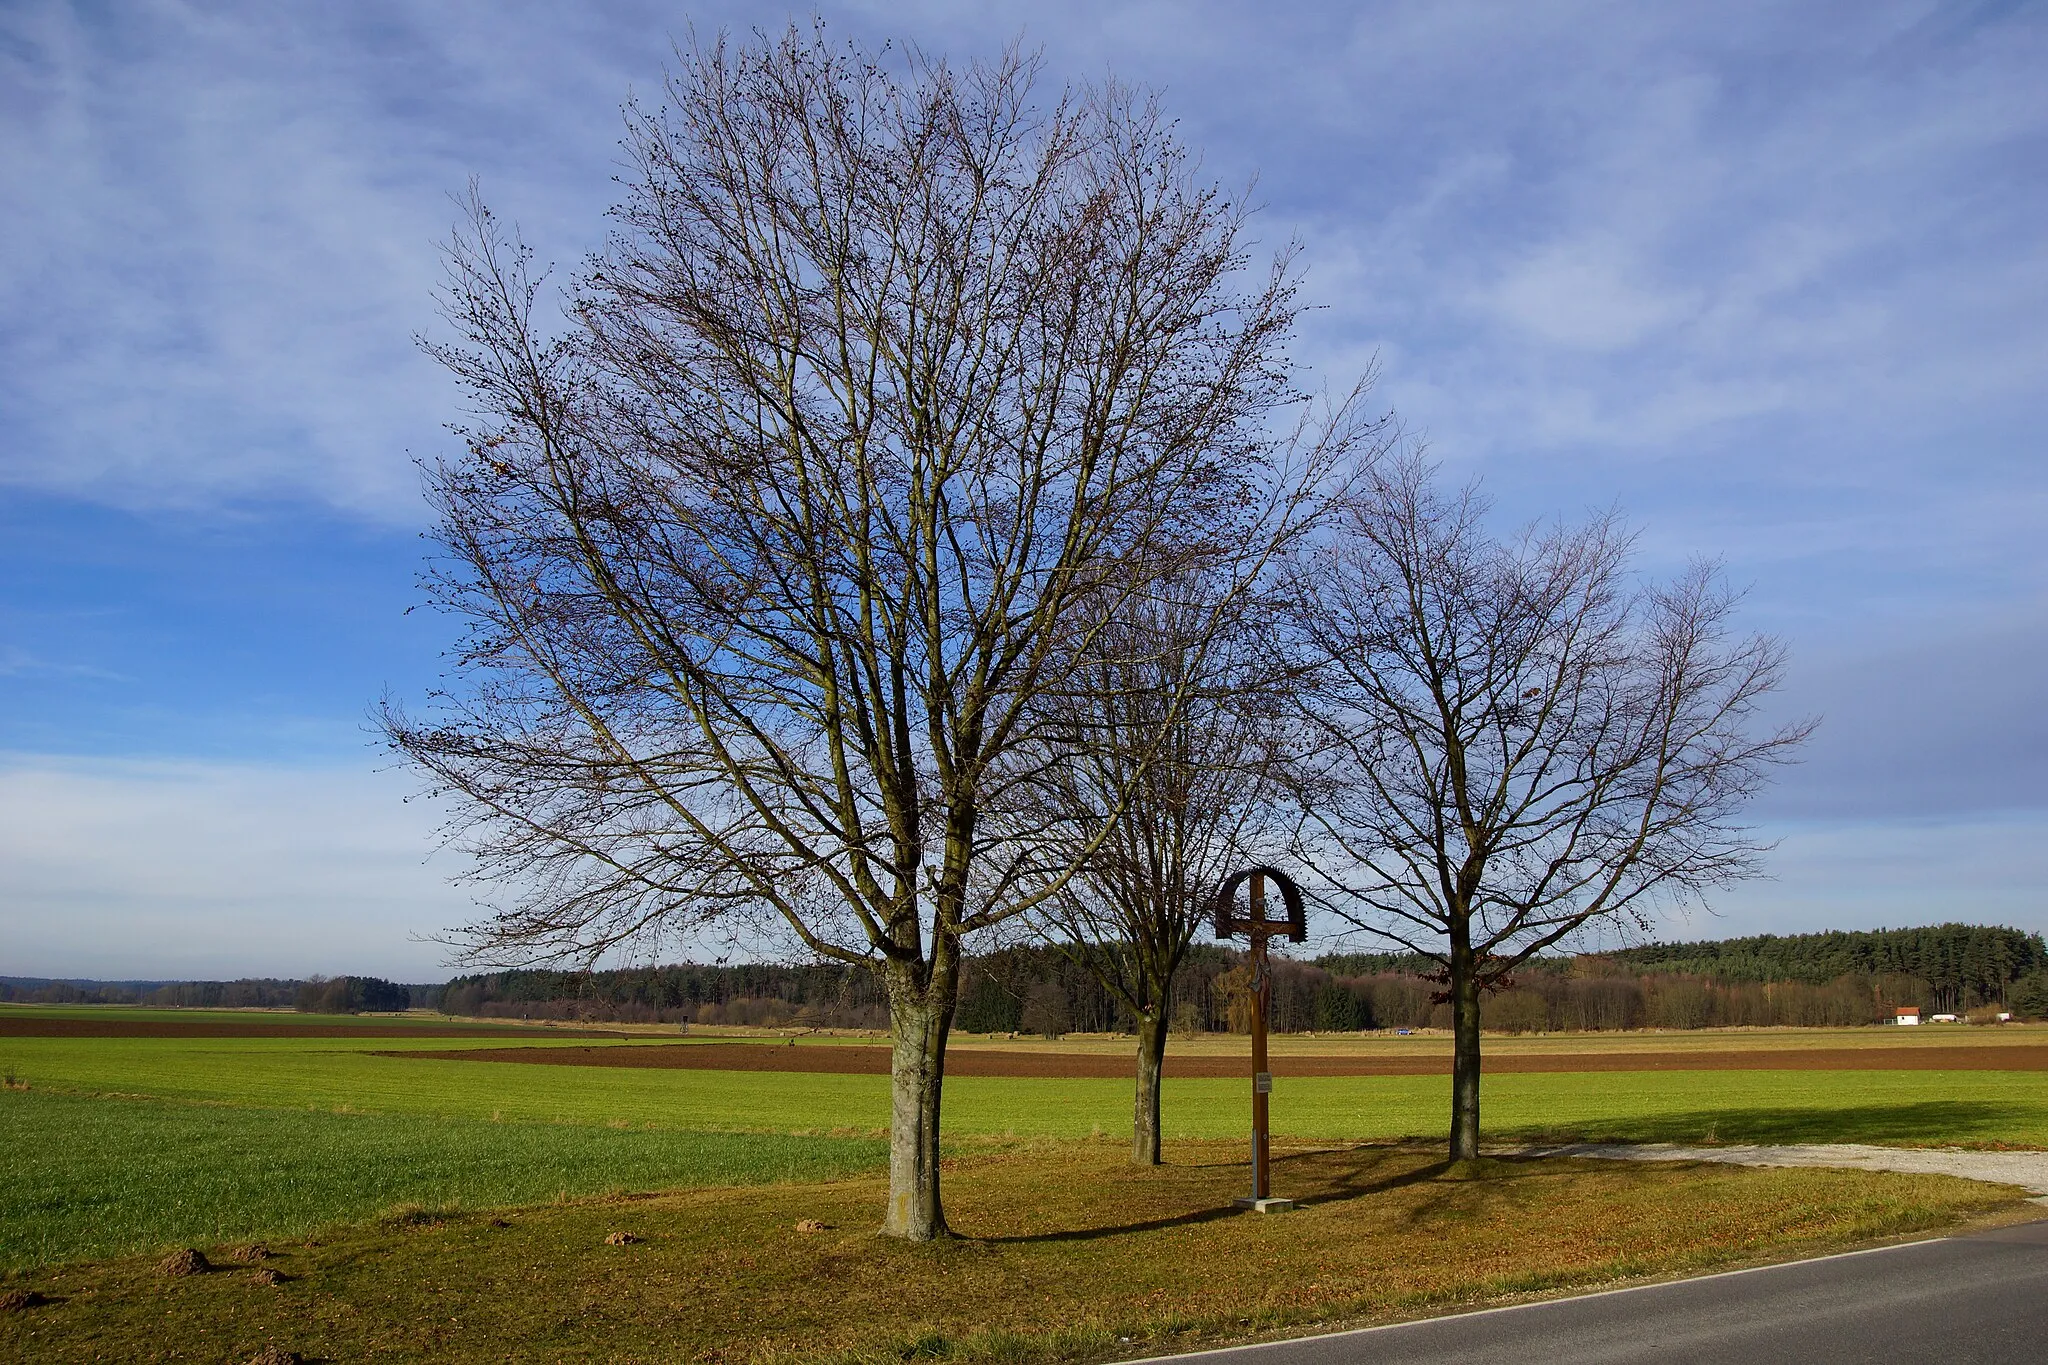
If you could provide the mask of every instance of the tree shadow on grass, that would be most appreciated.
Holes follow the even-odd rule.
[[[1333,1203],[1340,1203],[1442,1178],[1454,1168],[1449,1160],[1436,1160],[1425,1165],[1391,1174],[1378,1174],[1374,1169],[1354,1167],[1324,1179],[1324,1188],[1314,1193],[1295,1198],[1293,1202],[1303,1207]],[[1328,1153],[1304,1153],[1289,1157],[1276,1158],[1274,1164],[1276,1171],[1285,1169],[1286,1161],[1308,1157],[1326,1157]],[[1355,1151],[1373,1151],[1369,1148]]]
[[[1999,1143],[2040,1124],[2039,1107],[1974,1101],[1935,1101],[1822,1108],[1764,1107],[1708,1109],[1656,1116],[1598,1120],[1575,1125],[1533,1125],[1487,1132],[1489,1140],[1552,1144],[1596,1142],[1707,1144],[1885,1143],[1904,1144]],[[1522,1200],[1541,1188],[1542,1166],[1511,1157],[1461,1164],[1440,1160],[1388,1170],[1388,1158],[1413,1154],[1413,1147],[1359,1146],[1275,1154],[1276,1189],[1302,1207],[1349,1202],[1409,1186],[1438,1185],[1442,1187],[1411,1210],[1411,1221],[1422,1222],[1505,1200]],[[973,1240],[989,1243],[1079,1242],[1201,1224],[1239,1216],[1242,1210],[1224,1204],[1147,1220]],[[1212,1169],[1244,1163],[1203,1160],[1190,1167]]]
[[[1336,1170],[1301,1171],[1302,1184],[1314,1183],[1314,1192],[1290,1197],[1297,1206],[1340,1203],[1439,1178],[1451,1169],[1451,1162],[1439,1161],[1389,1174],[1378,1173],[1379,1160],[1368,1166],[1357,1164],[1361,1155],[1392,1156],[1398,1150],[1375,1146],[1276,1154],[1273,1159],[1274,1173],[1280,1176],[1307,1163],[1322,1167],[1341,1162]],[[1240,1216],[1244,1211],[1232,1205],[1206,1207],[1171,1216],[1111,1225],[1010,1236],[977,1237],[973,1240],[994,1244],[1056,1242],[1075,1242],[1189,1226]],[[1248,1163],[1200,1162],[1195,1168],[1238,1164],[1249,1174]]]
[[[1433,1160],[1423,1165],[1382,1175],[1369,1168],[1354,1167],[1322,1178],[1323,1189],[1294,1199],[1299,1206],[1345,1203],[1409,1187],[1419,1187],[1418,1196],[1407,1202],[1406,1222],[1419,1226],[1444,1217],[1490,1217],[1502,1206],[1525,1206],[1539,1197],[1547,1182],[1559,1174],[1558,1168],[1539,1159],[1488,1156],[1466,1161]],[[1359,1148],[1343,1155],[1357,1156],[1376,1150],[1391,1155],[1396,1149]]]
[[[972,1240],[992,1245],[1061,1242],[1085,1242],[1111,1237],[1196,1225],[1235,1216],[1240,1212],[1235,1207],[1209,1207],[1180,1215],[1113,1225],[1059,1230],[1039,1233],[1002,1236],[976,1236]]]
[[[1981,1101],[1924,1101],[1834,1108],[1730,1108],[1594,1121],[1570,1125],[1532,1125],[1490,1133],[1492,1138],[1539,1143],[1582,1142],[1649,1142],[1731,1144],[1996,1142],[2009,1139],[2041,1122],[2038,1108]]]

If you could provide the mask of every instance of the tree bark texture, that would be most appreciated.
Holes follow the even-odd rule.
[[[1168,1030],[1164,1003],[1155,1014],[1141,1015],[1138,1020],[1137,1064],[1132,1153],[1133,1164],[1156,1165],[1161,1164],[1161,1083]]]
[[[915,1241],[928,1241],[951,1235],[944,1216],[940,1190],[939,1157],[942,1088],[946,1043],[957,1001],[957,959],[948,953],[925,982],[912,968],[898,966],[888,971],[892,1029],[890,1187],[883,1233]]]
[[[1453,941],[1451,979],[1454,1043],[1450,1160],[1457,1161],[1475,1160],[1479,1154],[1481,1052],[1480,1015],[1480,987],[1470,946]]]

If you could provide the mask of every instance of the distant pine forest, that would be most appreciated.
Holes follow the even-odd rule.
[[[1926,928],[1822,933],[1638,946],[1604,953],[1534,959],[1482,1003],[1483,1025],[1501,1032],[1703,1028],[1729,1026],[1855,1026],[1889,1022],[1900,1005],[1976,1018],[2048,1018],[2048,951],[2041,936],[2009,928],[1950,924]],[[864,969],[833,965],[684,965],[594,971],[518,970],[461,976],[442,984],[400,984],[367,977],[217,982],[72,982],[0,977],[0,1001],[134,1004],[177,1007],[285,1007],[326,1014],[428,1009],[453,1016],[564,1021],[873,1029],[887,1027],[887,1007],[878,981]],[[1411,954],[1337,954],[1274,962],[1273,1027],[1282,1032],[1324,1033],[1449,1027],[1431,961]],[[1016,947],[967,961],[954,1029],[975,1035],[1130,1032],[1130,1015],[1091,975],[1051,947]],[[1191,947],[1176,983],[1169,1017],[1177,1033],[1242,1032],[1249,1030],[1249,972],[1241,952],[1202,943]]]

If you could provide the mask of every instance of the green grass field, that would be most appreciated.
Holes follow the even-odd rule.
[[[867,1134],[887,1123],[885,1077],[541,1066],[375,1056],[372,1047],[449,1051],[485,1044],[458,1039],[78,1039],[0,1038],[0,1062],[40,1091],[126,1094],[247,1106],[550,1123],[651,1125],[676,1130]],[[1797,1071],[1521,1073],[1485,1077],[1482,1113],[1488,1135],[1503,1139],[1574,1134],[1613,1140],[1969,1142],[2048,1146],[2048,1071]],[[1350,1140],[1431,1136],[1445,1129],[1449,1087],[1443,1077],[1283,1077],[1271,1105],[1276,1132],[1303,1138]],[[1123,1131],[1129,1124],[1130,1084],[1116,1079],[1039,1080],[958,1076],[946,1083],[946,1130],[960,1136],[1082,1136]],[[1230,1079],[1173,1079],[1170,1053],[1164,1117],[1169,1137],[1234,1137],[1249,1124],[1246,1085]]]
[[[31,1087],[0,1092],[0,1264],[20,1266],[145,1249],[181,1240],[288,1235],[407,1202],[476,1208],[627,1189],[675,1189],[831,1176],[875,1167],[888,1108],[885,1077],[563,1067],[373,1055],[378,1048],[441,1052],[505,1044],[508,1031],[535,1045],[591,1042],[538,1030],[490,1030],[471,1038],[397,1038],[368,1018],[344,1038],[0,1038],[0,1068]],[[2048,1145],[2048,1071],[1794,1071],[1507,1073],[1484,1081],[1484,1129],[1493,1140],[1831,1141]],[[945,1132],[965,1151],[992,1139],[1117,1137],[1129,1131],[1129,1081],[953,1077],[946,1086]],[[1442,1077],[1283,1078],[1271,1106],[1278,1134],[1318,1142],[1440,1137],[1447,1127],[1448,1082]],[[1164,1118],[1170,1140],[1236,1139],[1249,1125],[1243,1081],[1173,1078],[1170,1052]],[[155,1017],[196,1021],[199,1013],[150,1012]]]
[[[0,1096],[0,1268],[127,1253],[173,1244],[292,1234],[402,1205],[479,1208],[617,1191],[832,1179],[882,1166],[887,1148],[879,1141],[511,1123],[405,1114],[363,1115],[13,1091]]]

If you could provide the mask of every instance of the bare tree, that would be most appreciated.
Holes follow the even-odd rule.
[[[1035,700],[1089,650],[1103,608],[1198,560],[1229,581],[1283,538],[1317,472],[1346,442],[1348,407],[1309,431],[1282,352],[1296,309],[1287,257],[1246,283],[1245,209],[1201,183],[1152,104],[1113,87],[1032,103],[1036,63],[1017,55],[960,70],[911,54],[894,77],[876,60],[794,31],[740,50],[720,44],[683,53],[661,110],[628,109],[626,190],[612,241],[564,290],[563,324],[549,333],[527,255],[478,202],[452,249],[445,312],[465,341],[432,348],[473,396],[466,456],[427,470],[444,553],[428,591],[470,627],[450,686],[421,720],[387,709],[390,740],[458,800],[481,873],[524,889],[464,940],[480,959],[584,958],[724,926],[878,970],[887,989],[893,1038],[890,1191],[884,1231],[920,1240],[946,1235],[938,1168],[941,1086],[963,942],[1057,889],[1042,860],[1000,856],[984,812],[1001,801],[1007,753],[1037,743]]]
[[[1751,735],[1759,701],[1778,684],[1785,652],[1770,638],[1730,634],[1735,601],[1712,565],[1699,565],[1667,585],[1631,586],[1631,539],[1612,515],[1503,542],[1484,529],[1485,504],[1473,489],[1440,494],[1432,467],[1415,455],[1382,465],[1343,518],[1339,536],[1302,560],[1299,632],[1323,664],[1303,714],[1320,738],[1304,782],[1312,854],[1336,909],[1356,926],[1440,962],[1455,1029],[1451,1158],[1478,1154],[1481,993],[1507,985],[1516,965],[1598,921],[1648,928],[1648,908],[1756,874],[1765,846],[1737,819],[1740,809],[1813,728],[1810,721]]]
[[[1137,1035],[1132,1161],[1152,1165],[1161,1161],[1161,1084],[1174,976],[1223,879],[1277,836],[1284,847],[1286,829],[1272,814],[1285,800],[1275,773],[1285,723],[1270,652],[1263,648],[1249,596],[1219,629],[1216,607],[1193,588],[1184,600],[1140,602],[1100,635],[1105,648],[1078,670],[1071,689],[1056,700],[1066,751],[1059,761],[1044,764],[1029,789],[1030,814],[1040,819],[1053,866],[1079,865],[1034,917],[1067,956],[1090,972],[1135,1020]]]

